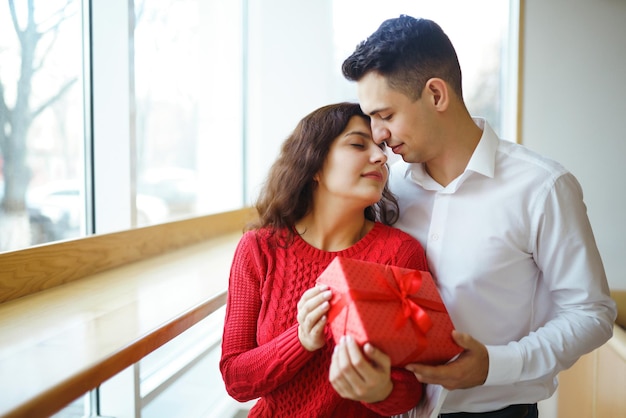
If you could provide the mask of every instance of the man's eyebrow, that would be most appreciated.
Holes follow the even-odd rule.
[[[379,113],[386,111],[390,108],[386,107],[384,108],[374,109],[367,114],[370,116],[374,116]]]

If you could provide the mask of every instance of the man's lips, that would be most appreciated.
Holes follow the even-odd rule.
[[[401,148],[403,144],[400,144],[390,147],[391,151],[395,154],[396,154],[400,153],[401,149]]]

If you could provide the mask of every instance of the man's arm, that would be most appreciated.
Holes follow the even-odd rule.
[[[489,369],[489,358],[487,348],[468,334],[453,331],[452,336],[455,342],[465,350],[462,353],[449,363],[443,365],[431,366],[420,364],[410,364],[406,366],[406,369],[414,373],[418,380],[424,383],[431,384],[438,384],[449,390],[463,389],[481,385],[485,383]]]

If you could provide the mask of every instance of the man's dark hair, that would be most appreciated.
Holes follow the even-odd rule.
[[[355,51],[343,62],[342,71],[347,80],[358,81],[369,72],[373,71],[385,77],[390,87],[403,93],[414,100],[419,98],[427,81],[434,77],[440,78],[449,84],[460,100],[463,100],[461,71],[457,55],[451,41],[438,24],[428,19],[417,19],[403,14],[398,17],[384,21],[374,33],[358,45]]]

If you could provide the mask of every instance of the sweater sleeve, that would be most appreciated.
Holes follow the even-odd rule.
[[[257,345],[257,325],[261,304],[260,288],[265,272],[265,264],[254,233],[249,231],[242,238],[235,252],[230,274],[220,364],[220,368],[227,391],[234,399],[242,402],[263,396],[291,379],[314,354],[304,349],[298,340],[297,323],[272,340],[262,345]]]
[[[423,389],[423,384],[419,382],[413,373],[401,368],[394,367],[391,371],[391,379],[393,383],[393,389],[390,395],[384,400],[376,403],[368,404],[363,404],[369,409],[383,416],[388,416],[401,414],[415,407],[421,401]]]
[[[400,259],[398,265],[408,268],[412,268],[417,270],[426,271],[430,271],[427,260],[425,252],[423,248],[419,242],[414,241],[412,245],[404,245],[405,252],[399,255],[406,257],[405,259]]]

